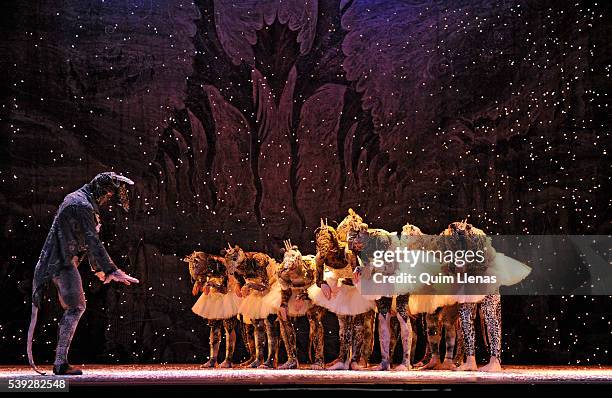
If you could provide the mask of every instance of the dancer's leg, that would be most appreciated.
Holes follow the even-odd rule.
[[[296,318],[288,316],[286,320],[284,320],[280,317],[279,317],[281,333],[287,355],[287,361],[277,368],[282,370],[289,369],[295,369],[298,367],[297,350],[296,344],[295,325]]]
[[[447,370],[454,370],[456,366],[455,366],[453,361],[454,357],[454,351],[456,339],[456,322],[458,318],[458,304],[444,307],[441,316],[442,324],[445,331],[445,357],[444,362],[436,369]]]
[[[408,312],[408,302],[409,294],[397,296],[396,301],[397,314],[396,317],[399,323],[403,354],[402,357],[402,362],[394,370],[411,370],[411,353],[413,349],[413,331],[410,318]]]
[[[354,370],[360,370],[364,368],[360,363],[362,353],[362,349],[364,344],[364,325],[366,313],[361,314],[353,316],[353,327],[352,346],[350,364],[350,368]]]
[[[329,370],[348,370],[350,357],[349,353],[352,345],[352,338],[353,316],[349,315],[338,315],[339,329],[339,342],[340,350],[338,358],[335,362],[328,367]]]
[[[390,367],[390,320],[391,316],[390,313],[392,302],[392,297],[383,297],[375,301],[378,311],[379,341],[381,353],[381,363],[374,369],[379,370],[388,370]]]
[[[314,348],[314,360],[311,366],[311,369],[323,369],[325,364],[324,361],[324,332],[322,320],[326,310],[322,307],[315,305],[308,310],[307,315],[308,321],[309,321],[311,344]]]
[[[488,364],[480,368],[479,370],[490,372],[496,372],[501,371],[501,338],[502,334],[501,325],[501,299],[500,295],[487,295],[483,301],[482,306],[490,348],[490,360]]]
[[[477,370],[477,367],[475,357],[475,339],[474,316],[477,304],[473,303],[464,303],[459,305],[459,317],[462,329],[464,349],[466,354],[466,362],[460,366],[455,370]]]
[[[264,354],[266,339],[266,324],[264,319],[256,319],[252,321],[254,326],[255,344],[255,360],[248,367],[255,368],[261,366],[264,362],[265,352]]]
[[[68,352],[78,324],[80,319],[86,308],[86,301],[82,286],[80,274],[75,266],[71,267],[61,271],[53,280],[57,288],[59,299],[64,312],[59,323],[58,334],[58,339],[56,349],[56,355],[54,363],[54,372],[57,374],[68,374],[79,375],[83,373],[79,369],[71,367],[68,363]]]
[[[440,314],[443,308],[438,308],[433,314],[426,314],[426,320],[427,340],[430,352],[431,352],[431,360],[420,369],[434,369],[441,365],[439,350],[439,346],[441,338]]]
[[[228,319],[223,320],[223,324],[225,332],[226,342],[226,353],[224,361],[220,365],[221,368],[232,368],[233,364],[232,360],[236,342],[236,334],[235,329],[238,322],[237,318],[235,316]]]
[[[267,358],[264,364],[262,364],[262,367],[269,368],[274,368],[278,354],[279,344],[279,330],[278,326],[277,315],[270,314],[265,320],[265,325],[267,337],[268,349],[268,353]]]
[[[255,359],[256,347],[254,337],[254,327],[252,323],[250,324],[245,322],[243,316],[243,320],[239,323],[241,323],[241,333],[243,341],[245,346],[248,350],[249,354],[249,358],[248,358],[238,366],[245,367],[249,366]]]
[[[375,340],[374,331],[376,314],[373,309],[364,314],[363,339],[362,351],[360,365],[366,367],[369,362],[374,348]]]
[[[209,343],[210,347],[209,360],[201,367],[210,368],[214,368],[217,364],[219,348],[221,339],[221,329],[223,324],[222,320],[209,320],[208,324],[210,328]]]

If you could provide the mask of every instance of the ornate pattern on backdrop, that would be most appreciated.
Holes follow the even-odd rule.
[[[381,228],[397,232],[408,218],[428,232],[440,230],[452,220],[466,217],[489,233],[609,233],[609,162],[600,154],[609,144],[605,99],[596,91],[608,82],[606,64],[610,46],[605,27],[610,5],[529,1],[377,1],[239,1],[164,1],[117,0],[102,2],[18,2],[2,6],[5,57],[0,63],[7,85],[0,150],[1,196],[0,290],[4,304],[0,312],[0,362],[23,362],[32,270],[56,209],[63,196],[106,169],[124,170],[136,183],[136,201],[128,218],[103,213],[118,220],[103,223],[102,237],[119,265],[142,280],[138,287],[101,286],[91,274],[83,273],[88,307],[73,345],[74,362],[204,362],[208,348],[208,327],[189,310],[193,304],[189,274],[181,259],[195,249],[215,254],[228,240],[248,250],[264,251],[279,258],[283,240],[290,237],[304,253],[314,253],[313,235],[322,217],[339,221],[350,206]],[[504,302],[505,343],[513,347],[505,363],[609,363],[602,347],[609,343],[609,298],[514,297]],[[53,293],[41,312],[36,350],[40,363],[53,356],[45,342],[56,337],[52,319],[60,313]],[[308,336],[306,321],[297,331],[298,343]],[[333,341],[326,342],[331,357],[337,350]],[[326,315],[326,328],[336,322]]]

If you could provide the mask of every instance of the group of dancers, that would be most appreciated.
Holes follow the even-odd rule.
[[[185,257],[194,283],[192,292],[194,296],[200,295],[192,309],[194,313],[206,319],[210,327],[210,359],[202,366],[227,368],[234,367],[233,356],[236,343],[236,331],[240,330],[251,357],[239,367],[293,369],[299,368],[296,341],[296,320],[306,315],[309,323],[309,368],[321,370],[390,370],[395,345],[400,339],[402,347],[402,361],[392,370],[428,369],[477,370],[475,355],[475,321],[478,308],[490,354],[489,363],[478,370],[485,371],[501,371],[501,306],[499,286],[517,284],[530,273],[529,267],[496,251],[483,231],[464,221],[451,223],[440,235],[426,235],[415,225],[407,224],[403,227],[400,239],[394,233],[370,228],[357,213],[350,208],[348,214],[335,229],[323,220],[315,233],[316,255],[303,255],[297,246],[285,240],[280,263],[265,253],[248,252],[236,245],[227,247],[218,255],[196,251]],[[412,250],[423,250],[442,245],[447,249],[481,250],[485,253],[484,260],[473,267],[461,267],[462,271],[496,276],[496,283],[485,292],[466,292],[462,288],[437,292],[427,285],[401,285],[383,294],[369,294],[361,286],[377,272],[395,273],[400,265],[391,263],[391,270],[372,267],[372,249],[392,251],[400,242]],[[326,312],[336,314],[339,326],[339,352],[336,360],[326,364],[324,358],[324,328],[322,320]],[[426,352],[423,360],[413,364],[416,341],[416,318],[424,319],[427,337]],[[368,363],[373,350],[375,322],[378,328],[381,362],[373,366]],[[447,274],[458,273],[458,267],[451,263],[422,265],[429,271],[435,270]],[[287,355],[287,361],[281,364],[276,363],[281,339]],[[226,338],[224,361],[219,363],[219,352],[223,330]],[[443,361],[440,356],[442,329],[445,337],[445,353]]]
[[[403,349],[402,361],[395,370],[411,370],[416,340],[413,336],[417,326],[411,317],[426,318],[427,354],[420,368],[476,370],[474,320],[479,306],[489,343],[491,360],[482,370],[500,370],[501,336],[501,310],[498,286],[517,283],[526,277],[531,268],[494,250],[489,239],[483,232],[464,221],[452,223],[441,235],[424,235],[416,225],[404,225],[400,238],[382,229],[372,229],[351,209],[345,219],[335,228],[322,221],[315,234],[317,255],[303,255],[297,246],[284,241],[283,260],[279,263],[265,253],[249,252],[231,244],[218,255],[195,252],[185,258],[194,282],[193,295],[201,295],[193,307],[194,312],[207,320],[210,326],[210,358],[205,367],[232,367],[237,330],[241,330],[251,356],[245,365],[254,368],[294,369],[299,367],[296,343],[296,319],[306,316],[309,322],[309,355],[312,369],[348,370],[364,368],[386,370],[391,369],[391,355],[400,336]],[[53,373],[57,375],[81,375],[82,370],[68,363],[68,354],[78,323],[86,308],[86,299],[78,266],[86,257],[93,272],[104,283],[138,284],[139,280],[125,273],[112,260],[99,236],[101,225],[100,208],[114,206],[128,212],[133,180],[113,172],[104,172],[65,197],[55,216],[34,271],[32,286],[32,312],[27,338],[27,354],[29,363],[36,372],[44,374],[35,364],[32,350],[36,325],[46,286],[54,283],[64,312],[58,323],[58,337]],[[375,295],[365,287],[379,273],[393,274],[406,268],[406,264],[392,262],[374,270],[372,254],[381,250],[390,252],[402,246],[416,251],[436,247],[446,249],[476,249],[487,253],[482,263],[460,268],[469,274],[495,276],[497,281],[488,291],[465,291],[463,287],[447,289],[422,284],[393,284],[381,294]],[[339,325],[339,353],[336,360],[326,365],[324,359],[324,329],[322,318],[328,312],[336,314]],[[413,264],[418,269],[432,274],[449,275],[459,272],[458,262],[445,261]],[[376,319],[382,360],[377,366],[368,366],[373,349]],[[288,359],[283,365],[276,364],[281,339],[284,344]],[[225,360],[218,364],[223,329],[226,337]],[[445,360],[440,360],[441,329],[445,330]]]

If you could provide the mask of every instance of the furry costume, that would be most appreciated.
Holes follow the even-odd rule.
[[[501,285],[510,285],[520,282],[531,272],[531,268],[522,263],[496,252],[491,245],[491,239],[487,237],[483,231],[464,221],[452,223],[441,235],[445,238],[440,241],[451,250],[483,250],[485,254],[485,261],[481,263],[468,263],[462,271],[470,275],[495,275],[498,281],[490,287],[487,294],[480,295],[464,294],[461,289],[457,295],[462,332],[466,358],[466,363],[461,365],[458,370],[476,370],[475,353],[474,315],[477,303],[482,302],[482,310],[481,317],[484,321],[491,346],[490,363],[481,369],[487,371],[501,370],[501,303],[498,290]],[[449,272],[457,272],[458,268],[453,264],[449,264]]]
[[[128,186],[135,184],[129,179],[111,172],[99,174],[89,183],[65,197],[56,214],[34,271],[32,299],[32,317],[28,332],[27,347],[28,360],[34,370],[42,374],[35,366],[32,353],[32,342],[38,313],[41,303],[44,287],[51,281],[56,285],[59,297],[64,313],[59,323],[58,340],[53,372],[57,374],[81,374],[81,370],[70,367],[67,357],[71,342],[80,319],[86,308],[86,302],[78,267],[82,259],[87,256],[91,267],[100,279],[107,281],[114,280],[113,275],[122,274],[122,283],[139,283],[136,279],[129,277],[117,268],[98,236],[100,228],[99,206],[107,202],[111,196],[116,200],[119,207],[129,211]]]
[[[396,296],[396,317],[399,323],[403,350],[402,362],[397,370],[407,370],[411,368],[411,363],[410,359],[412,346],[413,332],[410,318],[408,314],[408,291],[401,290],[395,295],[395,285],[390,294],[382,296],[365,296],[375,300],[378,314],[379,336],[379,341],[381,353],[381,361],[376,370],[389,370],[391,365],[391,341],[393,341],[391,324],[393,300]],[[358,269],[359,274],[366,278],[372,278],[373,272],[389,275],[393,275],[398,269],[399,264],[385,262],[384,267],[374,268],[370,263],[373,253],[377,251],[393,251],[400,243],[395,234],[381,229],[369,229],[367,224],[354,222],[348,230],[348,246],[358,258],[360,263]]]
[[[360,357],[363,364],[366,365],[373,351],[375,342],[374,334],[376,311],[373,309],[367,312],[363,318],[363,343]],[[348,214],[338,225],[336,229],[338,241],[348,245],[348,235],[350,230],[355,228],[355,226],[360,224],[363,222],[363,218],[356,213],[352,208],[348,208]]]
[[[286,240],[284,251],[284,259],[277,272],[277,288],[266,296],[266,300],[279,311],[280,316],[281,332],[289,360],[278,369],[293,369],[298,367],[295,331],[295,322],[299,316],[307,316],[310,328],[310,346],[314,347],[315,357],[311,369],[324,369],[324,337],[322,319],[325,312],[324,308],[313,303],[308,294],[308,288],[315,283],[316,266],[315,257],[311,255],[303,256],[296,247]]]
[[[314,303],[323,307],[337,315],[339,324],[340,352],[338,358],[330,365],[329,369],[336,370],[358,368],[364,346],[364,329],[366,314],[374,308],[374,302],[363,297],[352,281],[353,271],[357,265],[357,259],[344,243],[339,240],[336,230],[321,220],[321,225],[316,232],[316,241],[317,253],[315,258],[316,266],[316,285],[311,286],[308,290],[309,296]],[[330,298],[326,297],[323,289],[329,290]]]
[[[219,366],[223,368],[229,368],[233,366],[232,359],[235,348],[237,317],[240,300],[235,293],[235,280],[228,275],[224,257],[217,256],[196,251],[182,260],[188,263],[191,277],[194,282],[193,295],[203,292],[192,308],[193,312],[207,320],[210,327],[209,343],[210,347],[210,360],[202,366],[213,368],[218,362],[219,348],[221,337],[221,327],[225,329],[226,343],[226,352],[225,359]]]
[[[425,358],[421,363],[421,369],[449,369],[453,367],[453,356],[456,339],[456,327],[458,316],[457,304],[452,304],[454,300],[453,296],[437,294],[422,294],[428,292],[427,286],[421,286],[419,294],[410,295],[408,307],[411,314],[424,314],[427,342]],[[435,249],[437,244],[436,237],[423,234],[419,227],[408,223],[402,227],[402,243],[410,250],[426,250]],[[446,345],[445,362],[440,364],[440,345],[441,331],[445,328],[445,341]],[[440,270],[443,264],[439,264]]]
[[[255,337],[255,360],[247,365],[253,368],[259,367],[268,368],[273,368],[278,354],[279,342],[279,330],[275,308],[264,298],[275,288],[277,265],[274,259],[263,253],[253,252],[246,252],[236,245],[223,251],[229,274],[235,277],[240,289],[242,300],[238,309],[244,320],[253,324]],[[264,351],[266,341],[268,346],[267,359]]]

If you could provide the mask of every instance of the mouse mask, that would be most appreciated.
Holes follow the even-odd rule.
[[[107,194],[112,193],[112,197],[116,202],[117,205],[127,212],[130,206],[130,189],[134,184],[133,180],[113,172],[105,172],[97,175],[90,183],[94,197],[99,204],[102,197],[106,196]]]

